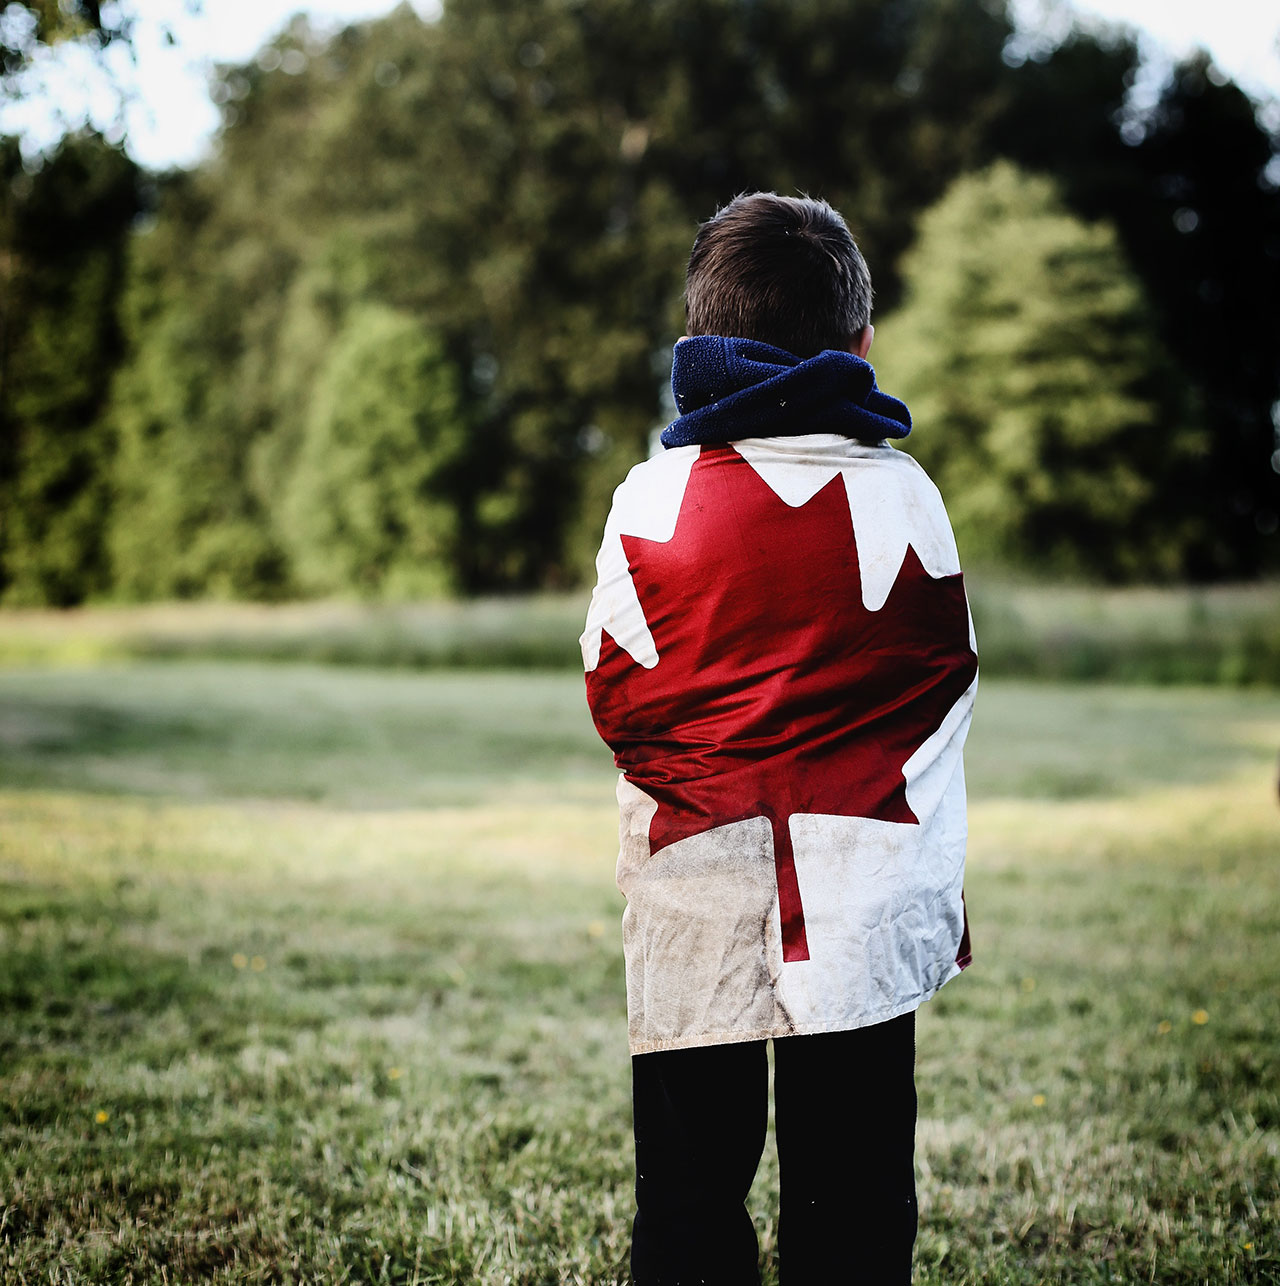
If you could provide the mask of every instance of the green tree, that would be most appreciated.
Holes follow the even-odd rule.
[[[377,298],[394,307],[420,281],[427,254],[415,243],[410,179],[421,186],[413,151],[422,127],[410,108],[390,114],[405,132],[392,138],[372,109],[348,136],[352,107],[370,96],[385,109],[386,88],[375,81],[375,70],[392,58],[410,66],[432,32],[407,8],[378,23],[352,29],[324,43],[299,19],[247,66],[223,68],[214,91],[225,113],[218,154],[198,171],[162,182],[154,220],[137,238],[125,314],[130,353],[117,382],[113,417],[120,439],[115,482],[118,498],[112,546],[119,590],[128,597],[215,595],[274,596],[301,591],[287,548],[296,551],[296,525],[284,511],[322,370],[353,310]]]
[[[439,27],[438,71],[424,97],[424,114],[440,124],[426,141],[432,173],[459,175],[457,183],[434,185],[422,204],[424,242],[449,247],[443,290],[466,346],[494,376],[481,398],[482,473],[478,472],[474,583],[533,583],[580,578],[590,564],[610,492],[647,444],[673,339],[680,332],[682,270],[696,223],[745,187],[824,193],[851,210],[869,251],[882,265],[882,298],[894,295],[893,256],[910,236],[913,217],[972,156],[1001,78],[1000,48],[1009,29],[1001,8],[973,0],[751,0],[658,0],[654,3],[481,0],[447,5]],[[959,122],[950,103],[962,94],[968,110]]]
[[[70,135],[33,174],[23,168],[15,141],[0,139],[0,601],[11,604],[70,604],[106,587],[109,576],[104,554],[109,494],[105,481],[112,447],[103,419],[109,381],[122,351],[116,306],[124,271],[126,238],[139,204],[139,173],[126,156],[94,135]]]
[[[1277,290],[1280,195],[1263,173],[1273,151],[1246,98],[1204,64],[1184,67],[1141,132],[1120,114],[1135,47],[1077,33],[1050,56],[1007,67],[1009,18],[996,0],[451,0],[438,21],[424,21],[407,6],[323,39],[298,18],[246,65],[221,68],[212,89],[224,115],[216,155],[192,174],[157,181],[152,212],[134,236],[124,311],[128,348],[106,421],[94,397],[79,400],[74,430],[22,440],[94,445],[70,473],[45,449],[23,456],[13,427],[0,447],[10,490],[37,525],[21,540],[65,569],[20,594],[68,601],[106,585],[104,558],[39,526],[65,507],[67,530],[92,531],[111,495],[112,586],[124,596],[293,594],[303,589],[295,514],[286,513],[325,372],[357,313],[374,304],[413,320],[452,370],[465,437],[449,470],[454,584],[464,591],[566,584],[585,574],[611,489],[647,445],[680,316],[681,271],[696,222],[744,187],[810,190],[846,209],[872,264],[883,311],[900,297],[899,260],[919,217],[957,175],[1003,155],[1055,175],[1074,213],[1115,226],[1168,349],[1197,385],[1212,435],[1191,499],[1168,480],[1169,461],[1152,460],[1143,521],[1178,534],[1177,565],[1198,575],[1240,574],[1264,565],[1268,525],[1280,525],[1280,476],[1270,470],[1271,406],[1280,396]],[[7,385],[73,391],[63,360],[89,331],[64,319],[114,308],[115,279],[86,261],[54,322],[9,323],[51,375]],[[17,5],[0,2],[19,68],[35,40],[128,38],[125,7],[53,2],[25,8],[45,25],[17,21]],[[1125,384],[1126,395],[1185,425],[1182,385]],[[115,223],[41,248],[54,273]],[[74,366],[101,390],[116,350],[105,342]]]
[[[1213,445],[1192,491],[1208,532],[1189,568],[1198,576],[1238,576],[1280,570],[1280,473],[1271,465],[1278,443],[1275,414],[1280,401],[1280,189],[1269,167],[1277,162],[1277,140],[1262,127],[1254,104],[1201,54],[1177,68],[1128,160],[1140,177],[1141,199],[1116,201],[1115,220],[1127,253],[1146,285],[1168,349],[1201,391]]]
[[[310,593],[339,593],[354,588],[364,594],[397,597],[433,595],[455,588],[458,524],[449,489],[466,441],[454,369],[415,318],[382,305],[369,305],[355,311],[335,343],[321,373],[290,487],[283,504],[284,530],[301,588]]]
[[[153,479],[145,450],[122,451],[121,570],[126,593],[205,592],[261,570],[260,592],[294,592],[295,524],[280,508],[308,432],[317,377],[353,310],[375,302],[416,319],[453,366],[469,432],[450,477],[457,526],[455,583],[465,590],[557,585],[580,578],[590,563],[611,489],[643,450],[656,419],[671,340],[679,333],[682,266],[696,222],[746,185],[824,191],[858,211],[864,239],[882,248],[881,298],[893,295],[892,251],[910,235],[911,218],[973,154],[1000,75],[1005,19],[981,0],[859,0],[660,0],[649,6],[622,0],[468,0],[428,24],[406,7],[323,42],[298,21],[246,66],[223,69],[214,91],[225,112],[218,156],[161,200],[156,226],[140,239],[138,307],[130,306],[132,355],[121,382],[122,444],[135,442],[144,423],[179,477]],[[237,557],[228,582],[227,551],[251,552],[247,539],[218,531],[258,523],[262,557]],[[972,109],[958,126],[946,102],[959,91]],[[148,559],[122,555],[132,542]]]
[[[1199,516],[1201,539],[1183,560],[1187,572],[1198,577],[1242,576],[1280,567],[1280,476],[1270,463],[1276,444],[1273,408],[1280,400],[1280,312],[1273,304],[1280,291],[1280,187],[1272,179],[1277,143],[1250,99],[1201,53],[1176,67],[1152,111],[1140,116],[1124,103],[1139,56],[1132,34],[1074,32],[1053,52],[1009,71],[1004,103],[986,134],[990,151],[1054,178],[1071,208],[1088,220],[1104,219],[1116,228],[1126,258],[1141,281],[1166,348],[1197,388],[1212,437],[1192,489],[1165,493],[1170,523],[1191,510]]]
[[[1144,294],[1108,224],[1087,224],[1068,212],[1055,185],[1003,162],[959,180],[921,220],[919,240],[906,258],[907,302],[883,324],[877,364],[884,386],[908,401],[918,426],[907,444],[943,489],[964,557],[1070,574],[1122,579],[1176,576],[1203,534],[1191,514],[1171,517],[1168,499],[1187,486],[1206,449],[1194,402],[1159,340]]]
[[[129,284],[121,304],[130,352],[116,379],[109,416],[118,443],[111,476],[114,497],[110,544],[115,589],[124,597],[262,597],[280,594],[286,583],[285,563],[265,506],[247,485],[249,458],[261,417],[251,395],[260,349],[246,350],[246,334],[259,313],[264,280],[276,266],[270,248],[254,241],[238,242],[218,228],[211,217],[209,193],[197,177],[179,175],[163,185],[160,219],[133,243]]]

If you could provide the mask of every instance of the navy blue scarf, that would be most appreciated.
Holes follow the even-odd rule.
[[[868,442],[904,437],[910,432],[911,416],[904,403],[879,391],[871,364],[850,353],[830,349],[804,360],[778,348],[753,340],[706,335],[680,340],[674,350],[672,385],[680,416],[663,431],[660,442],[667,448],[761,437],[833,433]]]

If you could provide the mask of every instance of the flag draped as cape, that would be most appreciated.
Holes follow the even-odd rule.
[[[682,341],[702,348],[698,389],[677,380],[677,403],[695,440],[636,467],[616,493],[597,564],[599,576],[582,642],[591,714],[621,768],[618,882],[627,899],[624,932],[632,1052],[859,1027],[912,1010],[968,962],[962,889],[966,810],[961,755],[976,683],[976,656],[955,546],[940,497],[920,466],[876,435],[878,419],[907,429],[906,407],[878,391],[867,363],[833,352],[811,366],[747,340]],[[744,420],[768,428],[768,436],[721,438]],[[766,368],[753,384],[740,367],[748,360]],[[808,419],[846,431],[804,432]]]

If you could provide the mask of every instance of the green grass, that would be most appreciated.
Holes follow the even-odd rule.
[[[579,668],[582,660],[576,642],[585,618],[588,593],[410,604],[338,602],[263,604],[209,602],[84,608],[67,611],[34,610],[0,612],[0,664],[75,664],[127,659],[213,659],[268,660],[409,668]]]
[[[581,660],[575,643],[585,615],[586,593],[420,604],[311,603],[273,605],[199,603],[0,613],[0,665],[92,664],[127,659],[268,660],[408,668],[475,668],[577,669]],[[991,676],[1155,684],[1280,685],[1280,585],[1273,583],[1234,586],[1108,589],[1016,583],[978,569],[966,578],[986,673]]]
[[[585,715],[580,676],[553,673],[421,674],[276,664],[157,662],[0,671],[0,1282],[611,1282],[625,1280],[631,1156],[611,766]],[[1260,1283],[1280,1281],[1280,815],[1274,790],[1280,697],[1267,692],[985,682],[971,744],[970,907],[977,963],[921,1012],[918,1283]],[[775,1282],[776,1166],[768,1155],[752,1197],[768,1283]]]
[[[984,670],[992,676],[1156,684],[1280,685],[1280,587],[1273,583],[1233,586],[1102,589],[1096,587],[1014,584],[975,571],[967,577]]]

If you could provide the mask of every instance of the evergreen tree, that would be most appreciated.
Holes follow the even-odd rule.
[[[969,559],[1114,579],[1166,578],[1181,574],[1203,533],[1190,515],[1170,517],[1164,498],[1189,484],[1207,446],[1194,401],[1160,342],[1139,281],[1126,263],[1111,226],[1085,223],[1067,211],[1054,184],[1003,162],[959,180],[921,221],[919,239],[904,263],[908,292],[904,307],[885,321],[877,345],[882,383],[911,406],[917,427],[906,445],[929,470],[946,498],[963,555]]]

